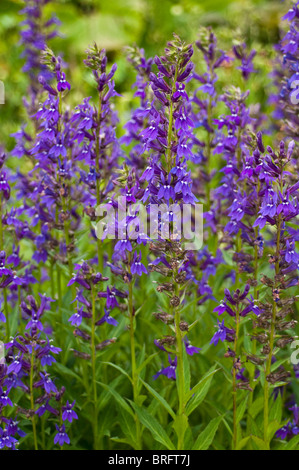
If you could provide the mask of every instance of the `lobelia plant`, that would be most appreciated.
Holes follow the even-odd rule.
[[[143,175],[149,182],[143,197],[143,201],[149,201],[151,205],[161,201],[166,210],[161,216],[157,213],[156,217],[158,242],[150,242],[150,251],[158,257],[149,265],[151,270],[157,272],[163,276],[157,287],[157,292],[166,294],[168,301],[165,307],[166,311],[154,313],[155,317],[168,325],[169,333],[161,339],[154,341],[157,347],[168,354],[169,367],[161,368],[154,378],[164,375],[177,382],[178,406],[176,415],[168,409],[174,420],[173,426],[177,435],[177,449],[185,449],[185,435],[188,430],[188,414],[186,410],[190,395],[190,373],[186,354],[192,355],[199,352],[199,348],[193,347],[185,335],[189,329],[188,323],[183,320],[180,312],[187,287],[186,280],[186,269],[188,265],[188,258],[187,253],[176,239],[178,235],[178,215],[174,207],[175,203],[182,206],[183,203],[195,204],[196,199],[192,192],[192,181],[187,166],[187,161],[189,157],[188,142],[191,137],[191,129],[195,126],[190,116],[190,103],[184,84],[192,72],[194,66],[190,60],[193,53],[192,45],[185,45],[177,35],[165,50],[165,56],[155,58],[154,61],[158,68],[158,74],[151,73],[150,77],[155,98],[150,109],[150,125],[141,133],[145,141],[144,148],[152,151],[151,165],[146,169]],[[169,225],[170,220],[174,233],[165,235],[165,231]]]
[[[44,329],[41,319],[53,300],[41,294],[39,305],[33,296],[27,296],[26,302],[22,301],[21,308],[28,321],[25,330],[24,336],[17,335],[6,345],[7,355],[6,377],[3,383],[6,387],[6,397],[12,389],[21,390],[22,394],[17,407],[15,419],[8,420],[2,417],[2,421],[9,425],[4,434],[11,439],[4,444],[7,447],[15,446],[17,442],[13,437],[17,432],[22,437],[26,436],[25,432],[18,430],[16,418],[17,418],[24,417],[31,421],[33,441],[35,450],[39,449],[39,441],[45,449],[45,421],[42,417],[46,411],[57,418],[59,425],[55,424],[57,432],[54,437],[54,444],[58,444],[62,447],[65,443],[70,445],[70,440],[66,432],[64,422],[79,418],[73,409],[75,402],[71,404],[67,401],[66,405],[61,404],[65,390],[63,386],[59,390],[47,370],[47,366],[51,366],[56,360],[52,354],[58,354],[62,350],[54,346],[47,336],[42,339],[42,333]],[[37,436],[37,418],[42,419],[42,429],[41,436]],[[12,401],[7,397],[7,404],[13,406]],[[36,391],[40,391],[37,397]]]

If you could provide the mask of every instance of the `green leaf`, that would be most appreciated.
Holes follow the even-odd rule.
[[[254,435],[252,435],[251,438],[256,445],[258,446],[259,450],[268,450],[266,443],[260,438]]]
[[[299,443],[299,435],[298,435],[294,437],[287,443],[287,444],[284,448],[284,450],[295,450],[297,447]]]
[[[262,395],[255,400],[249,409],[249,413],[250,415],[253,419],[262,411],[264,404],[264,398]]]
[[[206,396],[209,390],[212,381],[213,375],[217,372],[214,365],[210,370],[193,389],[189,392],[187,396],[188,401],[188,397],[192,397],[187,405],[186,410],[186,415],[189,416],[200,404]]]
[[[99,411],[105,408],[108,404],[112,397],[108,390],[104,390],[104,388],[99,395],[98,398],[98,406]],[[117,376],[111,383],[110,381],[110,387],[114,389],[119,387],[124,378],[122,375]]]
[[[77,374],[72,370],[60,363],[56,362],[55,362],[52,367],[58,372],[64,376],[67,375],[72,377],[81,382],[83,382],[83,379]]]
[[[202,378],[189,392],[187,399],[188,400],[193,397],[193,395],[197,393],[209,379],[212,379],[213,375],[220,369],[216,369],[215,371],[215,366],[212,366],[212,367]]]
[[[101,364],[111,365],[109,366],[113,367],[119,371],[129,379],[132,384],[132,380],[131,378],[126,371],[119,366],[113,363],[109,362],[101,362]]]
[[[115,399],[120,406],[131,415],[134,417],[134,414],[132,410],[128,404],[121,396],[121,395],[112,388],[109,386],[103,383],[97,381],[97,383],[103,387],[104,389],[108,390]]]
[[[10,313],[9,317],[10,325],[10,333],[11,335],[15,335],[16,331],[17,331],[19,318],[18,319],[19,311],[19,306],[17,305]]]
[[[165,399],[156,391],[147,383],[141,379],[140,379],[143,384],[147,389],[153,396],[153,397],[157,399],[160,403],[168,412],[171,415],[174,420],[176,416],[175,413]]]
[[[275,362],[271,365],[271,372],[274,372],[276,369],[289,360],[289,358],[285,358],[281,360],[279,360]]]
[[[190,372],[190,365],[186,351],[184,346],[183,351],[183,359],[184,379],[184,391],[185,397],[189,394],[190,390],[190,383],[191,379]],[[178,392],[179,394],[180,387],[179,374],[177,374],[177,380],[176,380]]]
[[[243,399],[240,405],[239,404],[237,408],[237,412],[236,419],[237,423],[239,423],[243,417],[244,414],[247,406],[248,396],[248,394],[245,399]]]
[[[156,441],[160,442],[163,445],[169,450],[174,450],[176,449],[163,428],[154,417],[145,410],[139,407],[133,402],[130,402],[136,413],[140,421],[151,433]]]
[[[134,419],[131,415],[124,411],[122,407],[120,405],[119,408],[119,422],[121,427],[124,434],[127,438],[130,443],[131,447],[135,448],[136,438],[136,427]]]
[[[252,418],[248,411],[247,415],[248,425],[249,430],[250,428],[250,433],[258,436],[263,434],[263,421],[262,421],[259,419]]]
[[[134,448],[134,446],[130,440],[126,438],[111,437],[110,440],[117,443],[122,444],[126,444]]]
[[[142,406],[145,401],[148,397],[149,396],[145,395],[139,394],[136,402],[138,406]]]
[[[282,408],[283,410],[282,402],[282,398],[280,394],[279,393],[275,401],[273,399],[273,403],[270,409],[269,416],[269,421],[276,421],[280,423],[281,422],[282,414]]]
[[[262,387],[264,388],[265,386],[265,374],[264,369],[263,371],[261,367],[258,368],[260,372],[260,382]]]
[[[137,357],[137,358],[136,364],[138,369],[142,364],[143,364],[145,356],[145,344],[143,344],[143,346]],[[136,317],[136,312],[135,315]]]
[[[251,438],[251,436],[248,436],[239,441],[236,447],[236,450],[242,450]]]
[[[275,434],[277,430],[281,427],[280,421],[273,421],[269,423],[267,431],[269,441],[271,441],[271,440]]]
[[[214,437],[219,426],[223,418],[223,416],[219,416],[219,417],[213,419],[204,430],[199,435],[192,449],[193,450],[207,450],[210,446],[213,441]]]
[[[244,348],[247,353],[250,353],[251,351],[252,345],[252,341],[250,341],[249,334],[248,336],[246,325],[243,326],[244,332]]]
[[[184,442],[185,434],[187,430],[189,425],[188,423],[188,419],[186,415],[177,415],[175,419],[173,425],[173,427],[179,440],[180,440],[181,438],[182,442]]]
[[[159,354],[157,353],[155,353],[151,355],[138,367],[137,371],[137,375],[139,375],[142,370],[146,367],[148,363],[152,362],[153,358]]]
[[[185,397],[186,397],[190,390],[191,386],[191,381],[190,364],[187,353],[185,347],[183,349],[183,358],[184,374],[185,392]]]

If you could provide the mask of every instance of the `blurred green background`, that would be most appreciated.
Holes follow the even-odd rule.
[[[174,31],[184,39],[191,42],[197,39],[198,28],[202,25],[212,25],[223,49],[230,49],[233,41],[242,38],[259,52],[255,62],[258,67],[260,77],[255,88],[263,89],[266,84],[271,67],[271,56],[273,52],[273,44],[277,43],[280,37],[281,17],[288,8],[286,2],[271,0],[241,0],[237,1],[217,0],[187,0],[183,1],[157,0],[58,0],[49,3],[45,8],[46,18],[54,11],[62,23],[60,27],[61,36],[51,41],[50,46],[56,54],[61,54],[69,65],[67,75],[72,84],[71,100],[76,104],[85,96],[93,94],[92,79],[82,62],[85,50],[95,40],[100,48],[106,48],[109,60],[118,64],[116,79],[117,89],[122,95],[120,103],[123,112],[129,107],[131,87],[134,82],[134,73],[127,61],[124,46],[136,44],[144,48],[147,57],[161,53]],[[0,107],[0,143],[9,150],[13,147],[14,140],[10,136],[27,117],[21,99],[26,93],[28,82],[26,75],[21,71],[24,61],[20,56],[23,47],[19,44],[20,22],[25,18],[18,13],[26,3],[21,0],[0,0],[0,80],[4,81],[6,92],[6,103]],[[259,99],[263,102],[263,91],[256,90],[260,95]]]

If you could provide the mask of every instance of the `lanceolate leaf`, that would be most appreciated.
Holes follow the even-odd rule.
[[[211,385],[212,379],[217,370],[215,370],[215,366],[213,366],[207,374],[202,378],[198,384],[194,386],[187,396],[192,397],[187,405],[186,409],[186,413],[188,417],[195,409],[203,401],[207,394]]]
[[[192,450],[207,450],[210,446],[212,443],[217,430],[223,418],[223,416],[219,416],[219,417],[213,419],[208,425],[199,435],[196,440]]]
[[[121,396],[118,392],[106,384],[100,382],[96,382],[100,385],[105,389],[108,390],[115,399],[120,406],[126,411],[133,416],[134,416],[134,414],[132,410],[126,401]]]
[[[174,450],[175,448],[173,444],[168,436],[166,432],[156,419],[143,408],[138,407],[137,405],[132,402],[130,402],[142,424],[151,432],[155,440],[156,440],[165,446],[169,450]]]
[[[172,417],[174,420],[175,418],[175,413],[165,399],[148,384],[141,379],[141,381],[143,384],[147,389],[161,404],[168,412]]]

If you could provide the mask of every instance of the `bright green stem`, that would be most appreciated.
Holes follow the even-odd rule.
[[[98,451],[98,405],[97,394],[96,371],[96,352],[95,329],[96,316],[95,301],[95,293],[94,286],[92,286],[92,318],[91,341],[91,348],[92,370],[93,396],[94,408],[94,422],[93,420],[94,428],[94,449]]]
[[[238,436],[237,429],[238,425],[237,420],[237,384],[236,380],[237,370],[234,366],[233,368],[233,392],[232,390],[233,398],[233,450],[235,450],[237,446],[238,440]],[[234,357],[236,361],[238,357],[238,355],[237,357],[238,349],[238,343],[240,324],[240,320],[239,309],[237,306],[236,313],[236,331],[234,343]]]
[[[58,263],[56,263],[57,283],[58,303],[58,313],[59,319],[61,322],[62,312],[62,298],[61,279],[61,271],[60,267]],[[58,220],[59,216],[58,211],[58,206],[56,206],[55,215],[55,219],[56,225],[58,224]],[[60,234],[58,230],[57,235],[57,239],[59,243]],[[54,281],[55,280],[50,281],[53,283]]]
[[[268,434],[269,416],[269,396],[270,386],[267,378],[271,371],[272,359],[274,347],[275,330],[275,326],[277,311],[277,307],[276,303],[273,298],[272,309],[272,314],[269,345],[270,350],[267,359],[265,373],[264,398],[264,441],[267,449],[270,450],[270,442]],[[281,214],[279,214],[278,218],[277,229],[276,252],[275,273],[276,277],[279,273],[279,259],[280,247],[281,227],[282,223]],[[277,288],[277,280],[274,283],[274,289]]]
[[[241,230],[239,230],[239,231],[236,238],[236,251],[238,254],[241,250]],[[238,265],[236,267],[236,276],[235,285],[236,289],[238,289],[240,285],[240,277]]]
[[[64,230],[65,240],[67,252],[67,256],[69,272],[69,277],[72,278],[73,270],[73,264],[71,254],[67,249],[70,243],[69,231],[70,225],[68,221],[69,220],[64,220]],[[57,126],[59,133],[61,130],[61,126],[62,104],[62,95],[59,91],[59,101],[58,105],[59,109],[59,118]],[[62,195],[62,204],[65,215],[66,214],[68,213],[68,210],[66,198]],[[73,297],[75,298],[76,294],[76,290],[74,285],[73,284],[71,288]],[[56,209],[56,224],[58,221],[58,213]],[[57,181],[60,182],[60,178],[57,172]]]
[[[179,403],[178,416],[180,417],[184,416],[185,412],[185,389],[184,376],[183,353],[183,340],[180,328],[180,312],[178,307],[175,311],[175,320],[176,342],[177,369],[178,379],[178,393]],[[178,443],[177,450],[184,450],[184,432],[178,434]]]
[[[129,291],[128,304],[130,327],[130,338],[131,358],[132,376],[133,398],[135,404],[138,405],[139,403],[139,389],[137,369],[136,362],[135,334],[135,318],[133,304],[133,279],[129,284]],[[136,450],[142,450],[141,431],[141,427],[139,419],[135,412],[136,434]]]
[[[31,409],[33,413],[32,417],[31,417],[33,433],[34,443],[35,450],[38,450],[37,436],[36,429],[35,416],[34,409],[35,411],[34,398],[33,385],[34,365],[34,347],[32,346],[31,362],[30,373],[30,397]]]
[[[254,388],[254,386],[255,368],[253,366],[251,372],[250,370],[249,378],[251,387],[253,390],[249,395],[248,404],[248,409],[249,411],[253,403]],[[256,282],[257,281],[258,273],[258,248],[257,244],[255,244],[254,249],[254,267],[253,278]],[[251,434],[251,418],[249,414],[248,413],[247,422],[247,435]],[[256,348],[257,344],[255,339],[253,339],[252,342],[252,347],[251,352],[254,356],[256,353]],[[259,294],[258,288],[256,284],[254,287],[254,301],[258,300]],[[256,226],[255,231],[255,240],[257,239],[258,235],[258,229]],[[253,333],[255,332],[255,328],[253,326]]]
[[[58,132],[61,132],[61,124],[62,108],[62,94],[60,91],[58,94],[58,106],[59,118],[57,124],[57,128]]]
[[[71,256],[68,250],[67,251],[67,257],[68,261],[69,273],[70,278],[72,277],[73,271],[73,265]],[[69,229],[68,225],[65,221],[64,224],[64,229],[65,237],[66,247],[67,249],[70,242],[68,229]]]
[[[98,262],[98,266],[99,272],[103,274],[104,267],[103,260],[102,243],[103,242],[99,239],[97,239],[97,244]]]
[[[68,251],[68,247],[70,242],[69,235],[69,223],[68,225],[67,221],[64,221],[64,228],[65,240],[66,244],[67,256],[69,272],[69,277],[71,280],[73,273],[73,265],[71,253]],[[72,294],[73,300],[76,296],[76,291],[75,286],[73,283],[71,287]]]
[[[208,212],[210,209],[211,203],[211,199],[210,195],[211,191],[210,170],[211,156],[211,141],[210,132],[208,131],[207,141],[206,170],[208,180],[207,183],[206,187],[207,197],[207,202]],[[211,129],[212,125],[212,97],[209,98],[207,117],[208,119],[208,125]]]

